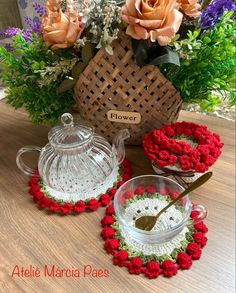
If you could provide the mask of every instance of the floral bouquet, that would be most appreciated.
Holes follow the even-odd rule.
[[[126,2],[111,0],[48,0],[45,8],[34,2],[34,8],[41,18],[40,23],[27,17],[24,19],[29,29],[9,28],[2,32],[2,36],[10,38],[9,44],[4,47],[0,48],[0,58],[2,66],[2,79],[7,88],[7,100],[14,108],[25,107],[34,123],[54,123],[62,113],[71,109],[74,105],[73,88],[80,75],[85,69],[89,62],[96,54],[98,50],[106,50],[109,54],[113,54],[112,43],[123,31],[132,41],[133,53],[140,68],[149,64],[156,65],[179,92],[184,102],[189,103],[198,103],[203,109],[212,110],[221,103],[227,93],[230,105],[234,105],[236,100],[234,79],[235,55],[235,17],[236,5],[233,1],[227,0],[199,1],[193,0],[126,0]]]
[[[185,185],[193,181],[203,173],[205,173],[217,160],[221,154],[222,150],[223,144],[219,135],[215,133],[213,133],[205,126],[194,123],[182,121],[184,122],[177,122],[170,125],[167,125],[158,130],[152,130],[151,132],[147,133],[143,141],[143,144],[145,152],[152,162],[154,171],[165,176],[173,176],[176,180]]]

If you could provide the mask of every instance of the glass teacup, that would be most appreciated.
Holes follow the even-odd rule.
[[[201,205],[197,205],[192,203],[188,195],[178,201],[164,213],[159,218],[153,230],[149,231],[142,230],[135,227],[135,220],[144,215],[155,215],[180,193],[185,189],[183,187],[174,181],[166,177],[154,175],[146,175],[133,178],[122,185],[115,194],[114,203],[114,207],[120,227],[124,234],[128,235],[134,240],[140,243],[151,244],[155,244],[164,243],[171,240],[183,230],[187,226],[192,211],[196,210],[199,212],[194,219],[194,223],[202,221],[207,215],[207,211],[205,207]]]

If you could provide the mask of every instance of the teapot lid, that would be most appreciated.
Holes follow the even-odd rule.
[[[89,123],[83,121],[75,122],[72,115],[69,113],[64,113],[61,117],[61,119],[62,125],[55,126],[55,127],[51,129],[48,135],[48,137],[50,144],[56,147],[66,149],[78,147],[82,147],[86,145],[92,140],[93,136],[94,133],[93,128]]]

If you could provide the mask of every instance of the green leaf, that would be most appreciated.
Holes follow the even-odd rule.
[[[211,39],[210,38],[206,36],[206,37],[203,38],[203,42],[206,43],[210,43],[211,41]]]
[[[168,47],[164,47],[166,48],[162,50],[166,50],[166,53],[154,59],[150,62],[150,64],[155,65],[163,64],[166,63],[170,63],[174,64],[178,66],[180,66],[180,62],[178,53],[174,51],[173,51]]]
[[[74,67],[73,67],[71,72],[72,74],[72,76],[74,79],[78,79],[81,72],[83,71],[87,64],[83,62],[79,62],[77,63],[76,63]]]
[[[91,59],[94,55],[94,47],[91,42],[87,42],[83,48],[82,51],[82,57],[83,63],[87,65]]]
[[[139,40],[132,39],[132,46],[134,54],[137,64],[141,67],[148,63],[148,44],[147,42],[142,40],[138,41]]]
[[[142,40],[138,40],[132,39],[132,46],[136,60],[137,64],[141,67],[147,64],[158,65],[165,63],[171,63],[179,66],[180,65],[178,53],[174,52],[170,47],[165,46],[165,47],[161,46],[157,43],[150,43],[150,44],[146,41]]]
[[[71,80],[72,79],[67,79],[63,81],[59,86],[57,90],[57,93],[62,93],[66,91],[71,90],[74,86],[76,82],[76,80],[75,79]]]
[[[78,79],[80,74],[85,68],[88,64],[91,59],[93,58],[94,54],[94,46],[89,42],[87,42],[83,48],[82,51],[82,61],[77,62],[73,68],[72,69],[72,76],[74,79]]]

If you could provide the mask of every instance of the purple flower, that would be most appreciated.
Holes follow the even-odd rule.
[[[6,43],[4,46],[7,51],[9,52],[13,52],[14,50],[10,43]]]
[[[33,32],[38,34],[39,36],[41,33],[41,25],[40,21],[36,18],[36,22],[35,19],[33,21],[30,17],[26,16],[24,18],[25,23],[29,26],[29,29]]]
[[[22,30],[22,35],[25,40],[25,41],[30,42],[34,41],[33,40],[33,36],[32,38],[33,31],[30,29],[26,29],[28,30]]]
[[[39,16],[42,17],[46,12],[46,10],[44,6],[42,6],[36,2],[34,2],[33,5],[33,7]]]
[[[22,31],[20,28],[12,27],[8,27],[5,31],[1,32],[0,35],[7,38],[10,38],[17,35],[18,33]]]
[[[233,10],[235,14],[236,12],[236,3],[231,1],[232,0],[215,0],[205,9],[202,11],[201,20],[200,18],[201,25],[203,29],[209,29],[214,28],[214,27],[219,21],[225,11],[229,11]]]
[[[31,29],[28,29],[26,30],[14,27],[9,27],[5,30],[6,31],[0,32],[0,36],[7,38],[11,38],[15,36],[20,33],[22,33],[23,38],[28,42],[32,42],[32,33],[33,33]],[[5,47],[9,52],[13,51],[13,47],[12,47],[11,43],[7,43],[5,46]]]

